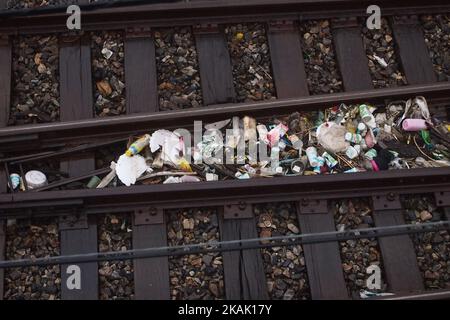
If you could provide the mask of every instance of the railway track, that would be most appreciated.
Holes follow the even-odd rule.
[[[250,1],[245,4],[235,1],[203,1],[100,8],[83,13],[83,32],[68,34],[65,25],[66,14],[59,12],[38,12],[25,16],[0,12],[0,151],[2,155],[0,173],[0,261],[1,268],[11,268],[21,265],[61,265],[47,275],[47,286],[57,287],[44,297],[67,299],[131,298],[144,299],[196,298],[255,299],[343,299],[356,298],[354,292],[365,286],[355,284],[365,277],[352,278],[346,253],[363,233],[349,223],[346,232],[336,232],[340,215],[332,210],[340,199],[357,198],[365,203],[362,210],[374,220],[367,224],[366,245],[382,267],[384,291],[394,295],[376,298],[431,299],[449,298],[449,278],[436,279],[438,286],[426,272],[428,256],[418,249],[428,234],[442,234],[443,252],[449,254],[448,223],[450,216],[450,171],[447,167],[358,173],[192,183],[144,185],[99,189],[83,188],[18,192],[8,189],[8,177],[12,170],[34,161],[52,159],[70,176],[64,182],[77,182],[108,171],[96,171],[94,150],[126,141],[128,137],[159,129],[191,128],[194,120],[212,122],[235,116],[253,116],[258,120],[300,111],[319,111],[340,103],[368,103],[379,105],[416,96],[425,96],[432,112],[448,119],[450,87],[431,58],[419,15],[450,12],[450,7],[442,1],[415,1],[406,5],[400,2],[382,2],[382,14],[392,32],[399,76],[394,86],[384,85],[374,76],[364,43],[362,22],[367,4],[363,1]],[[58,38],[58,76],[59,121],[9,126],[11,105],[18,93],[13,65],[14,40],[25,35],[50,35]],[[201,106],[164,110],[164,96],[161,92],[161,44],[155,30],[174,26],[189,28],[196,51]],[[119,31],[123,36],[123,50],[125,95],[122,114],[103,118],[94,106],[93,87],[99,87],[92,61],[94,55],[88,34],[99,30]],[[238,59],[233,59],[233,36],[232,25],[258,23],[263,26],[269,58],[269,76],[264,76],[268,89],[260,90],[261,98],[243,99],[236,73]],[[6,259],[2,255],[16,240],[6,219],[53,219],[48,228],[29,227],[33,238],[51,228],[54,240],[41,255],[57,255],[54,259],[16,262],[14,250]],[[328,28],[335,60],[336,85],[322,91],[324,84],[310,77],[315,65],[301,58],[309,54],[301,26],[324,20],[319,28]],[[436,211],[434,224],[417,224],[406,216],[409,196],[430,194],[429,203]],[[14,298],[14,283],[19,280],[7,269],[9,276],[0,273],[0,297]],[[284,255],[290,255],[293,266],[281,266],[283,282],[272,260],[281,247]],[[124,291],[117,295],[101,286],[105,278],[126,282]],[[287,239],[269,238],[260,242],[259,237],[270,237],[265,224],[268,219],[281,230],[279,235],[292,235]],[[69,286],[74,264],[81,272],[81,289]],[[173,248],[178,245],[206,242],[213,248],[204,252],[206,246]],[[113,276],[110,271],[112,264],[119,264],[124,273]],[[278,203],[270,212],[260,206],[266,203]],[[113,240],[115,232],[126,234],[126,240]],[[198,288],[207,288],[208,295],[199,294]],[[104,230],[105,220],[115,231]],[[448,256],[440,267],[449,266]],[[285,287],[280,294],[276,293],[279,285]],[[198,268],[185,268],[186,263]]]

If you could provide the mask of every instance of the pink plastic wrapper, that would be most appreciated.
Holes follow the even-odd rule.
[[[423,119],[404,119],[402,123],[402,127],[404,131],[418,131],[427,129],[426,121]]]
[[[276,145],[277,145],[278,142],[281,136],[282,136],[288,131],[288,127],[285,125],[280,123],[279,125],[278,125],[270,131],[267,135],[267,137],[269,141],[269,146],[272,147]]]
[[[374,160],[370,160],[370,161],[372,165],[373,170],[376,171],[380,171],[380,170],[377,164]]]
[[[369,149],[373,147],[375,144],[375,143],[373,135],[370,130],[369,130],[366,135],[364,139],[366,144]]]

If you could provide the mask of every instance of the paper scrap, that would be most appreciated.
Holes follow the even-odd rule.
[[[135,184],[136,180],[145,172],[148,171],[148,167],[146,163],[145,158],[139,155],[136,155],[132,157],[129,157],[124,154],[119,157],[116,166],[116,173],[121,182],[128,186]]]

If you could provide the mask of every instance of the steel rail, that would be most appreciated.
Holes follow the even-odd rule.
[[[450,299],[450,290],[433,290],[430,292],[419,292],[408,294],[395,294],[391,296],[389,296],[369,298],[371,300],[440,300],[444,299],[446,300]]]
[[[391,88],[361,91],[357,92],[347,92],[288,99],[281,99],[269,101],[245,103],[216,105],[173,111],[168,111],[153,113],[143,113],[126,115],[115,117],[90,119],[86,120],[48,123],[42,124],[8,127],[0,129],[0,148],[5,151],[13,148],[17,141],[22,140],[21,147],[27,146],[24,137],[29,137],[28,142],[33,147],[38,140],[41,144],[46,141],[57,142],[80,139],[92,139],[101,137],[122,135],[162,128],[189,128],[196,121],[211,122],[225,119],[234,116],[241,116],[245,115],[259,117],[288,114],[295,111],[311,111],[325,109],[337,103],[349,103],[360,102],[383,103],[394,100],[410,98],[411,96],[422,95],[432,102],[434,100],[441,103],[450,101],[450,83],[438,83],[436,84],[414,85],[401,88]]]
[[[397,170],[343,174],[308,176],[282,177],[275,178],[172,184],[152,185],[138,185],[130,187],[120,187],[100,189],[85,189],[36,192],[22,192],[0,195],[0,216],[4,218],[23,215],[25,209],[29,209],[33,212],[46,213],[53,215],[59,215],[76,210],[87,213],[96,213],[114,210],[121,211],[131,211],[138,207],[152,206],[166,209],[197,206],[208,207],[242,203],[251,204],[284,201],[299,201],[303,199],[314,201],[321,199],[328,200],[349,197],[380,196],[386,197],[389,193],[400,195],[427,192],[441,194],[440,206],[450,206],[450,168],[425,168],[423,169]],[[80,205],[74,208],[73,201],[77,201]]]
[[[80,3],[80,1],[74,1],[69,4],[64,4],[48,5],[30,8],[14,9],[15,8],[3,9],[0,10],[0,19],[20,17],[26,16],[27,17],[38,15],[50,14],[55,13],[66,13],[67,8],[70,4],[74,4],[79,6],[82,11],[86,11],[97,10],[101,8],[107,8],[123,6],[133,6],[147,4],[151,4],[175,2],[181,2],[184,0],[99,0],[89,3]]]
[[[374,2],[367,0],[250,0],[245,1],[235,0],[216,0],[214,1],[199,1],[152,4],[93,9],[83,13],[83,30],[112,29],[139,24],[144,24],[151,27],[160,26],[191,25],[197,23],[227,23],[239,21],[268,21],[272,19],[297,19],[301,15],[302,19],[311,18],[331,18],[337,16],[366,16],[366,8]],[[67,32],[66,25],[67,14],[61,13],[46,13],[38,15],[22,16],[0,19],[0,32],[13,34],[22,33]],[[450,6],[443,0],[411,0],[407,2],[400,0],[380,0],[376,2],[382,8],[383,16],[441,12],[449,11]]]
[[[450,227],[450,221],[440,221],[421,224],[408,224],[393,226],[366,228],[342,231],[335,231],[271,237],[245,239],[194,244],[175,246],[166,246],[137,249],[122,251],[96,252],[81,254],[67,255],[15,260],[10,260],[0,261],[0,268],[11,268],[22,267],[94,262],[151,258],[167,256],[178,256],[195,254],[217,252],[233,251],[295,245],[312,244],[368,238],[375,238],[409,234],[416,234],[446,230]]]
[[[0,163],[4,163],[6,162],[10,165],[24,164],[25,163],[32,162],[40,160],[47,160],[53,158],[65,156],[80,152],[86,152],[90,150],[119,143],[128,141],[128,137],[124,138],[121,138],[108,141],[104,141],[97,143],[88,144],[84,144],[56,151],[40,153],[28,156],[18,157],[19,159],[15,158],[9,159],[8,158],[4,159],[0,159]]]

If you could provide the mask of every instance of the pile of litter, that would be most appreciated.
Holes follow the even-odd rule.
[[[195,128],[193,138],[188,130],[157,130],[139,137],[134,137],[134,141],[116,161],[111,162],[111,172],[101,179],[95,175],[87,185],[90,189],[111,186],[140,184],[177,183],[239,179],[268,178],[278,176],[314,175],[417,168],[450,166],[450,126],[448,120],[431,116],[425,97],[416,97],[407,101],[393,102],[384,107],[377,107],[367,104],[337,105],[320,112],[295,112],[288,116],[272,118],[262,122],[248,116],[242,118],[236,117]],[[16,175],[11,179],[15,188],[20,185],[20,178]]]

